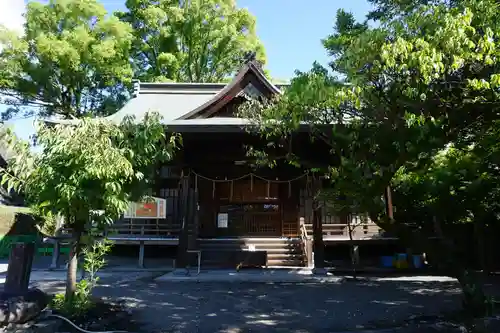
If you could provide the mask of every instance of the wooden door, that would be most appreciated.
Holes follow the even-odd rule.
[[[230,236],[248,237],[253,236],[282,236],[282,218],[278,184],[269,183],[264,181],[258,181],[243,180],[237,182],[222,184],[226,188],[220,190],[220,204],[218,214],[227,214],[228,223],[226,227],[217,227],[217,233],[219,237]]]

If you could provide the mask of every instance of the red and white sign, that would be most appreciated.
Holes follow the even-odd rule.
[[[143,202],[130,202],[128,210],[124,213],[124,218],[139,219],[162,219],[166,218],[166,200],[162,198],[153,197],[151,201]]]

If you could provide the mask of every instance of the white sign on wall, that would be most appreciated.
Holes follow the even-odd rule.
[[[219,213],[217,216],[217,227],[220,228],[228,228],[228,213]]]

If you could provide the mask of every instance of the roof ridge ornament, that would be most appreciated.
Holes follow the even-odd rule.
[[[244,65],[248,65],[252,64],[258,69],[261,71],[262,71],[263,65],[260,61],[257,60],[256,55],[256,51],[249,51],[244,54],[243,61]]]
[[[256,52],[254,51],[248,51],[244,54],[243,58],[243,62],[244,64],[248,64],[255,61],[256,59]]]

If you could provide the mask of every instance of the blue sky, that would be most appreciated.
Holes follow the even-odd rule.
[[[362,20],[371,7],[366,0],[351,0],[346,2],[335,0],[310,0],[311,3],[299,0],[237,0],[238,6],[248,8],[257,20],[257,32],[265,47],[268,60],[267,67],[273,77],[286,80],[291,78],[295,70],[308,70],[314,61],[318,61],[324,64],[328,63],[328,58],[321,44],[321,39],[331,33],[335,15],[337,9],[342,8],[353,13],[357,19]],[[0,0],[0,12],[4,12],[5,16],[0,15],[0,23],[8,19],[11,26],[16,24],[15,16],[22,23],[19,13],[11,13],[8,9],[18,5],[21,0]],[[19,136],[26,138],[33,132],[33,119],[20,119],[11,122]],[[102,0],[102,2],[109,11],[123,10],[125,0]]]
[[[316,60],[327,64],[328,59],[320,41],[331,32],[336,12],[339,8],[352,12],[358,20],[362,20],[371,7],[366,0],[352,0],[348,1],[330,0],[310,0],[311,3],[301,0],[237,0],[238,6],[247,8],[257,19],[257,32],[266,49],[268,60],[267,66],[273,77],[281,79],[288,79],[292,77],[295,69],[306,70],[310,68],[312,63]],[[101,2],[107,7],[108,11],[123,10],[124,0],[102,0]]]

